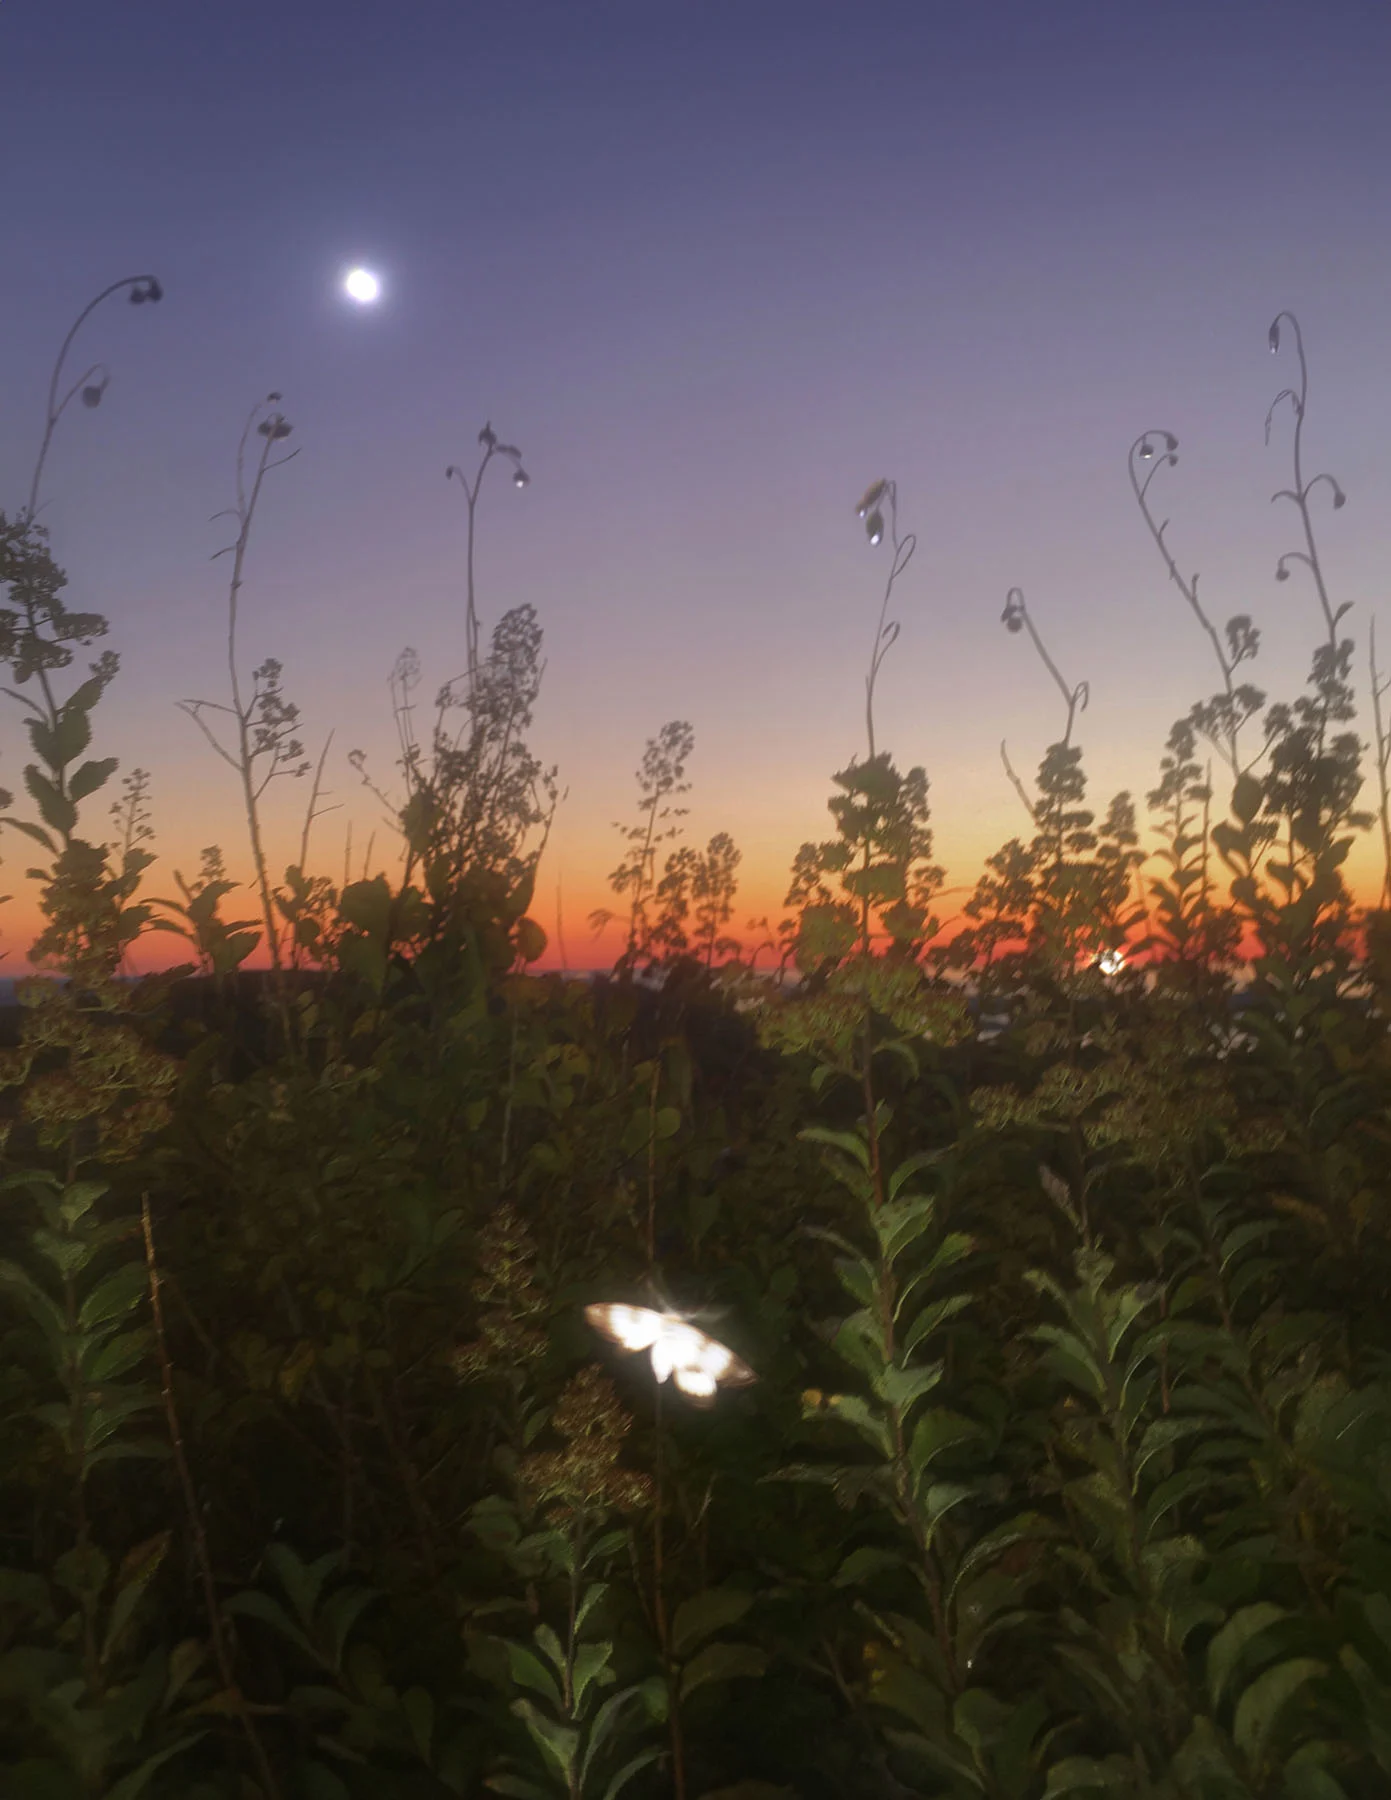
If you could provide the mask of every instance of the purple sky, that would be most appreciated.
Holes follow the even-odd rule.
[[[235,789],[174,701],[219,692],[225,564],[216,562],[240,421],[258,395],[280,388],[302,452],[267,494],[244,602],[246,662],[279,656],[314,749],[336,727],[332,785],[345,807],[321,826],[321,865],[341,869],[344,821],[371,817],[340,754],[360,745],[389,777],[392,737],[384,676],[405,643],[421,651],[428,691],[462,665],[462,507],[443,466],[469,457],[485,416],[523,449],[534,482],[523,496],[499,482],[482,506],[482,615],[531,600],[546,626],[549,667],[535,742],[569,784],[543,889],[563,875],[571,961],[587,960],[583,914],[600,902],[644,739],[673,716],[695,725],[691,832],[730,829],[746,853],[745,911],[775,909],[796,844],[823,831],[830,773],[860,748],[863,677],[883,573],[851,510],[867,480],[892,474],[920,549],[901,590],[902,637],[880,677],[880,742],[932,773],[940,854],[960,881],[1025,820],[997,760],[1000,737],[1027,769],[1058,730],[1058,699],[1023,641],[999,627],[1005,589],[1020,584],[1063,672],[1092,685],[1082,733],[1097,799],[1150,784],[1169,721],[1213,685],[1203,640],[1166,581],[1129,496],[1124,453],[1141,427],[1168,426],[1184,440],[1168,508],[1179,559],[1199,569],[1214,614],[1250,610],[1266,634],[1258,677],[1273,694],[1298,685],[1316,634],[1312,598],[1271,578],[1289,529],[1268,497],[1287,478],[1287,433],[1262,447],[1264,410],[1289,373],[1264,347],[1268,319],[1283,306],[1300,314],[1313,368],[1308,454],[1337,473],[1351,501],[1323,533],[1330,576],[1360,635],[1387,592],[1379,529],[1391,495],[1391,10],[1380,4],[882,4],[385,4],[383,0],[4,0],[0,15],[0,163],[6,178],[0,389],[0,503],[16,511],[27,491],[51,357],[72,315],[111,278],[153,270],[167,290],[157,310],[113,305],[90,320],[80,346],[114,371],[104,406],[67,419],[50,461],[45,516],[77,604],[106,612],[125,666],[97,721],[99,747],[154,772],[159,892],[214,839],[244,864]],[[382,272],[382,304],[357,311],[336,284],[358,260]],[[289,850],[305,795],[287,782],[271,792],[272,835]],[[0,722],[0,783],[17,787],[21,740],[13,713]],[[29,907],[17,899],[0,918],[11,960],[28,937]]]

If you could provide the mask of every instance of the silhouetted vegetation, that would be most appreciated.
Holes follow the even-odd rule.
[[[1311,587],[1318,635],[1305,692],[1276,703],[1235,678],[1260,647],[1249,617],[1215,629],[1150,507],[1151,483],[1178,455],[1171,432],[1135,439],[1131,480],[1168,572],[1215,653],[1223,685],[1172,727],[1148,801],[1151,853],[1127,793],[1094,812],[1077,732],[1088,690],[1062,677],[1018,588],[1003,622],[1031,639],[1066,708],[1030,788],[1005,759],[1029,825],[988,861],[954,935],[943,933],[926,770],[900,767],[875,738],[875,689],[899,628],[888,612],[912,553],[892,481],[873,484],[859,512],[888,572],[866,679],[865,753],[834,775],[831,835],[796,852],[783,921],[739,948],[733,840],[680,841],[693,728],[674,720],[649,741],[613,885],[627,937],[613,975],[590,983],[535,973],[546,937],[528,911],[558,788],[525,741],[541,691],[541,629],[528,607],[503,614],[484,653],[471,571],[474,518],[485,470],[521,461],[487,426],[471,483],[465,674],[443,685],[425,743],[413,730],[414,652],[395,670],[400,792],[360,770],[401,842],[397,878],[310,873],[316,776],[297,863],[273,880],[258,820],[266,780],[310,767],[274,660],[238,676],[237,601],[259,485],[288,429],[273,395],[242,441],[265,443],[235,510],[227,701],[191,706],[241,786],[257,894],[244,905],[217,848],[165,899],[143,897],[154,824],[143,770],[94,823],[116,758],[90,753],[114,655],[73,668],[107,621],[69,610],[33,501],[61,408],[51,408],[29,507],[0,525],[0,656],[33,753],[2,820],[33,858],[45,923],[0,1066],[0,1788],[8,1800],[359,1800],[497,1793],[539,1799],[1145,1796],[1152,1800],[1374,1800],[1391,1790],[1391,930],[1350,896],[1342,869],[1358,833],[1386,828],[1384,684],[1370,655],[1380,816],[1363,813],[1349,637],[1323,577],[1313,507],[1343,490],[1302,466],[1308,375],[1297,324],[1282,314],[1270,346],[1297,348],[1291,486],[1300,539],[1278,570]],[[753,1367],[757,1382],[721,1390],[718,1353],[697,1374],[639,1334],[625,1356],[584,1321],[595,1302],[677,1313]],[[154,928],[182,935],[193,961],[134,983],[121,977],[128,948]]]

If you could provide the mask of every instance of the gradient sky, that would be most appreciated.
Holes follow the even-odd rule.
[[[0,505],[17,512],[27,490],[51,359],[71,317],[110,279],[149,270],[166,286],[160,308],[111,305],[90,320],[79,347],[114,372],[102,409],[69,414],[50,460],[44,514],[75,605],[106,613],[124,669],[96,717],[97,748],[154,774],[158,894],[214,840],[239,873],[247,863],[235,785],[174,702],[221,693],[226,529],[236,438],[250,404],[279,388],[302,451],[264,498],[243,601],[245,662],[278,656],[315,752],[332,727],[335,812],[317,828],[318,866],[340,873],[348,818],[361,854],[374,812],[345,761],[351,747],[392,773],[387,671],[404,644],[420,650],[428,692],[462,667],[462,499],[443,467],[470,459],[484,418],[523,449],[533,484],[519,496],[500,479],[482,504],[479,573],[482,618],[532,601],[546,629],[548,668],[534,743],[568,785],[535,911],[552,930],[559,877],[571,966],[605,961],[583,924],[605,893],[644,740],[674,716],[694,724],[690,834],[730,830],[745,853],[740,915],[777,910],[796,845],[825,831],[829,776],[862,747],[863,680],[884,572],[852,513],[868,480],[891,474],[920,548],[899,592],[902,635],[880,677],[880,743],[932,775],[939,855],[959,883],[1026,820],[1000,769],[999,740],[1029,769],[1059,728],[1060,702],[1025,641],[1000,628],[1005,590],[1020,584],[1062,670],[1092,687],[1082,731],[1096,801],[1151,785],[1168,723],[1214,685],[1204,640],[1164,575],[1128,492],[1125,451],[1142,427],[1176,430],[1184,456],[1169,485],[1173,545],[1218,617],[1249,610],[1266,633],[1258,678],[1273,695],[1296,689],[1317,635],[1313,596],[1271,578],[1291,523],[1268,500],[1288,474],[1287,424],[1263,447],[1265,408],[1292,371],[1266,351],[1266,324],[1282,306],[1299,313],[1313,368],[1307,450],[1350,494],[1322,537],[1335,598],[1353,601],[1363,687],[1367,619],[1380,604],[1391,644],[1384,522],[1391,510],[1391,9],[1377,0],[916,4],[387,0],[6,0],[0,11],[0,168],[6,178],[0,328]],[[34,930],[19,839],[7,839],[0,931],[13,973]],[[266,803],[279,865],[296,841],[307,785],[281,782]],[[356,310],[336,285],[355,261],[381,270],[383,303]],[[14,710],[0,721],[0,783],[18,788],[24,743]]]

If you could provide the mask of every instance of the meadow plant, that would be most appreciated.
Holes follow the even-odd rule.
[[[158,304],[163,298],[163,285],[152,274],[137,277],[121,278],[97,294],[77,317],[61,345],[52,370],[47,396],[44,428],[32,475],[27,503],[19,517],[24,524],[33,526],[38,514],[44,473],[56,430],[69,405],[79,396],[85,409],[100,407],[111,378],[109,369],[102,363],[92,365],[64,388],[64,376],[68,355],[82,327],[93,312],[115,294],[124,292],[130,305]]]
[[[273,971],[282,969],[281,939],[266,855],[260,803],[270,783],[279,776],[303,776],[310,766],[297,733],[300,727],[298,708],[283,695],[281,663],[271,657],[256,666],[247,685],[240,666],[237,634],[247,555],[265,477],[298,455],[298,449],[281,454],[278,448],[294,429],[279,410],[281,395],[275,391],[251,409],[239,440],[236,463],[236,505],[216,517],[230,516],[237,525],[236,537],[215,557],[232,556],[228,593],[227,642],[229,701],[183,700],[179,706],[192,718],[218,757],[238,775],[261,913],[262,933]],[[231,734],[227,743],[207,714]],[[256,450],[248,481],[248,449]]]
[[[1170,549],[1167,536],[1170,520],[1157,520],[1151,501],[1151,489],[1160,472],[1177,464],[1179,439],[1168,430],[1149,430],[1133,440],[1126,462],[1135,499],[1171,579],[1209,641],[1222,681],[1221,691],[1207,700],[1195,703],[1187,717],[1194,729],[1222,755],[1235,782],[1249,765],[1242,758],[1240,735],[1244,726],[1261,711],[1265,697],[1260,690],[1236,677],[1239,668],[1258,654],[1260,638],[1248,614],[1232,616],[1220,634],[1200,600],[1198,574],[1184,575]]]
[[[355,749],[349,759],[363,783],[383,805],[388,825],[404,839],[405,863],[391,917],[387,942],[442,943],[475,933],[508,961],[532,963],[545,951],[545,932],[528,914],[539,864],[559,800],[556,768],[545,768],[526,745],[544,673],[542,632],[533,606],[511,608],[496,622],[488,655],[482,655],[475,575],[475,546],[480,492],[490,466],[510,467],[515,488],[530,484],[516,447],[500,442],[488,423],[478,435],[483,452],[472,481],[454,464],[445,473],[463,489],[467,506],[465,670],[438,688],[428,745],[421,742],[414,723],[414,694],[422,678],[418,654],[409,647],[396,659],[389,681],[405,798],[391,798],[368,773],[365,754]],[[421,936],[405,929],[408,913],[418,917]],[[421,914],[418,877],[429,912]]]
[[[703,852],[685,844],[669,854],[654,896],[658,911],[652,940],[672,958],[689,952],[709,973],[717,957],[725,959],[739,955],[740,941],[724,934],[733,915],[741,854],[728,832],[713,834]]]
[[[1383,881],[1380,899],[1383,909],[1391,909],[1391,732],[1382,707],[1391,688],[1391,677],[1383,677],[1377,661],[1375,623],[1374,617],[1369,624],[1369,684],[1373,713],[1375,764],[1378,782],[1378,818],[1383,856]]]
[[[653,959],[663,950],[679,949],[678,934],[685,912],[684,902],[689,864],[668,856],[665,892],[656,872],[659,846],[679,839],[682,829],[678,822],[689,810],[675,803],[691,789],[684,770],[695,749],[694,731],[686,721],[669,721],[646,745],[636,778],[639,790],[637,819],[631,824],[614,823],[628,847],[621,862],[608,878],[615,893],[629,902],[626,942],[614,969],[629,977],[643,958]],[[597,934],[616,917],[609,909],[595,909],[588,921]]]
[[[1068,709],[1027,801],[1032,830],[994,855],[948,942],[924,768],[901,771],[876,736],[875,703],[908,554],[892,482],[875,483],[860,505],[869,540],[892,547],[865,685],[865,747],[833,777],[831,836],[797,851],[778,947],[795,982],[725,968],[739,854],[723,833],[702,852],[678,840],[692,728],[676,721],[649,743],[617,885],[629,927],[614,982],[536,976],[526,909],[548,808],[524,741],[542,669],[535,616],[507,613],[483,656],[470,562],[466,668],[422,748],[409,722],[415,670],[397,668],[405,874],[330,881],[308,869],[317,780],[295,864],[270,894],[293,961],[319,970],[293,997],[294,1035],[258,1030],[233,975],[267,922],[221,917],[232,882],[215,849],[169,903],[137,897],[151,845],[147,777],[133,770],[97,845],[79,810],[113,772],[87,742],[114,658],[65,698],[64,672],[105,621],[72,612],[33,518],[0,528],[1,636],[33,750],[25,785],[37,812],[3,820],[44,850],[45,963],[0,1054],[0,1783],[23,1800],[428,1800],[455,1794],[694,1800],[1379,1800],[1391,1783],[1391,1236],[1385,1206],[1391,968],[1382,913],[1358,913],[1338,871],[1364,818],[1346,643],[1313,534],[1313,505],[1341,490],[1302,471],[1307,376],[1296,326],[1283,314],[1273,341],[1301,352],[1291,486],[1302,540],[1278,567],[1312,585],[1320,637],[1303,698],[1266,709],[1238,681],[1255,633],[1215,634],[1222,688],[1174,724],[1149,801],[1160,851],[1140,916],[1138,831],[1126,796],[1093,816],[1076,733],[1086,689],[1067,687],[1015,589],[1004,622],[1030,634]],[[677,1296],[759,1375],[700,1411],[672,1394],[646,1355],[598,1364],[587,1320]],[[152,904],[194,944],[195,980],[114,979]],[[233,695],[254,801],[293,721],[249,715]],[[1131,452],[1142,508],[1167,559],[1141,452],[1177,449],[1156,432]],[[519,460],[485,434],[483,468]]]

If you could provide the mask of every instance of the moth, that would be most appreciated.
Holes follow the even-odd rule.
[[[753,1370],[727,1347],[695,1327],[679,1314],[619,1303],[590,1304],[585,1310],[586,1321],[598,1332],[628,1352],[649,1351],[654,1374],[659,1384],[673,1378],[678,1389],[699,1407],[712,1407],[720,1386],[745,1386],[757,1379]]]

